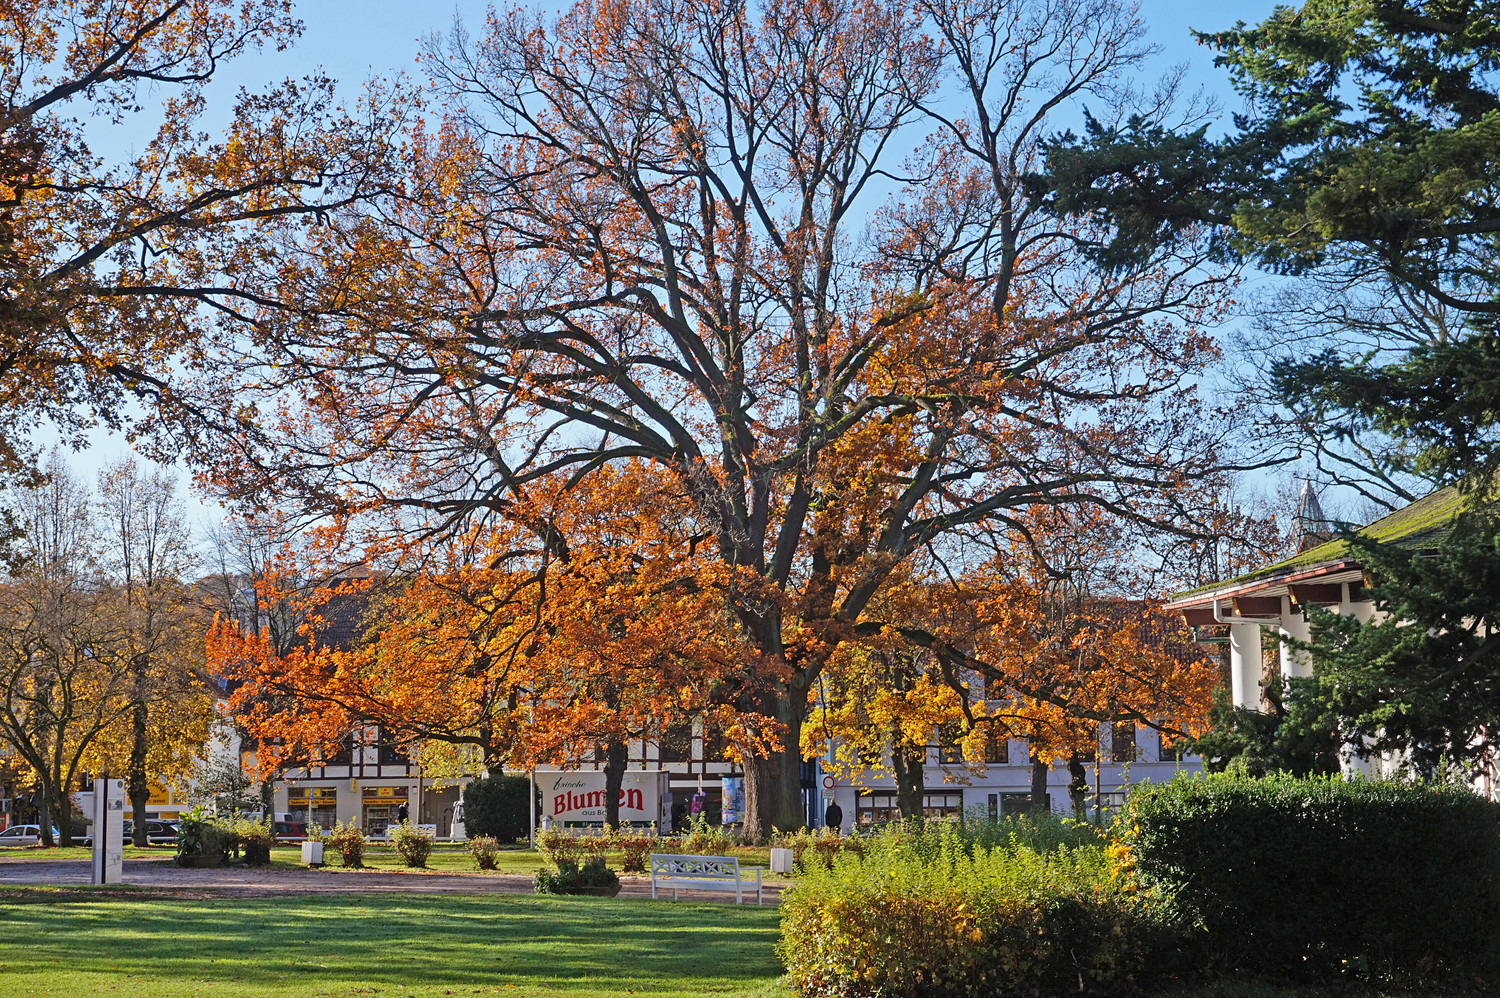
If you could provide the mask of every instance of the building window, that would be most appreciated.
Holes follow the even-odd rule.
[[[1180,761],[1183,757],[1185,746],[1184,741],[1174,738],[1161,730],[1156,731],[1158,744],[1157,759],[1161,762],[1173,762]]]
[[[937,727],[937,749],[939,765],[955,765],[964,763],[961,728],[958,722],[946,722]]]
[[[855,821],[858,826],[869,827],[901,819],[897,792],[893,789],[861,790],[856,802]],[[922,811],[925,818],[954,818],[962,816],[963,804],[963,792],[928,792],[923,795]]]
[[[378,744],[378,763],[382,766],[405,766],[409,761],[408,757],[401,747],[391,742],[383,741]]]
[[[355,742],[353,732],[341,738],[332,754],[324,762],[324,766],[347,765],[353,764]]]
[[[989,818],[994,819],[1024,814],[1031,809],[1031,794],[1026,792],[989,793],[987,801]],[[1051,806],[1051,797],[1048,793],[1045,797],[1045,806],[1049,811]]]
[[[663,763],[683,763],[691,761],[692,753],[692,725],[690,720],[683,720],[665,726],[659,737],[659,761]]]
[[[931,818],[957,818],[962,816],[963,806],[963,797],[962,792],[931,792],[924,794],[923,811],[924,817]]]
[[[985,747],[985,763],[990,764],[1009,764],[1009,732],[992,727],[988,732]]]
[[[1137,756],[1135,739],[1136,733],[1134,723],[1129,721],[1116,722],[1111,727],[1111,761],[1117,763],[1135,762]]]

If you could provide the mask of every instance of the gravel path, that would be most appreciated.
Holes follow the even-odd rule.
[[[168,859],[126,859],[123,866],[123,879],[126,886],[172,897],[264,897],[315,894],[368,894],[391,893],[428,894],[532,894],[531,877],[515,874],[456,874],[452,873],[339,870],[223,868],[219,869],[191,869],[175,867]],[[90,863],[86,860],[61,861],[0,859],[0,886],[77,886],[90,884]],[[620,897],[649,899],[651,891],[649,878],[623,875]],[[678,893],[682,900],[735,902],[732,892],[684,890]],[[767,886],[763,893],[766,905],[779,904],[780,888]],[[752,892],[747,903],[754,903]]]

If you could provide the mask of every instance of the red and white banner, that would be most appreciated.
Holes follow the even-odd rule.
[[[601,771],[584,770],[567,772],[538,770],[535,775],[542,803],[541,814],[553,822],[602,822],[605,818],[605,774]],[[661,819],[662,789],[666,776],[665,772],[635,770],[624,773],[619,794],[619,818],[622,822],[655,823]]]

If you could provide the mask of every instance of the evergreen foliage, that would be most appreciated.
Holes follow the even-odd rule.
[[[1129,799],[1124,840],[1142,886],[1171,894],[1183,915],[1200,923],[1205,935],[1205,968],[1217,976],[1251,975],[1289,981],[1357,979],[1429,986],[1461,981],[1493,969],[1492,927],[1500,913],[1500,806],[1456,785],[1274,777],[1260,780],[1225,775],[1140,786]]]
[[[491,836],[501,843],[516,842],[530,834],[530,817],[525,809],[531,781],[527,777],[495,774],[470,781],[463,791],[464,819],[466,831],[471,835]]]

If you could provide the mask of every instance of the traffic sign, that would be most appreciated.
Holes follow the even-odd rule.
[[[835,777],[831,774],[825,774],[822,778],[822,786],[825,796],[829,794],[834,790],[835,784]]]

